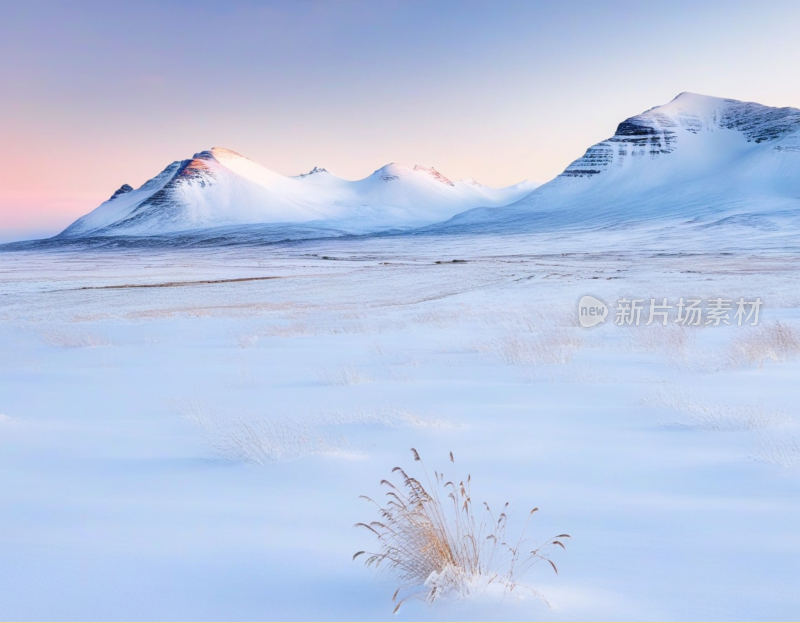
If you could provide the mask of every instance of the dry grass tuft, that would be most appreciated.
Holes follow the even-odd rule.
[[[300,337],[307,337],[316,335],[316,331],[308,324],[304,322],[298,322],[288,325],[274,325],[264,328],[259,334],[269,337],[279,337],[283,338]]]
[[[397,407],[367,410],[359,409],[349,412],[331,412],[321,415],[320,420],[326,424],[332,426],[363,425],[378,425],[391,428],[405,426],[413,428],[453,428],[457,425],[446,417],[422,414],[409,409]]]
[[[692,359],[691,348],[696,337],[696,329],[693,333],[691,328],[673,324],[665,326],[659,324],[648,327],[637,327],[630,335],[637,345],[647,351],[658,353],[674,363],[688,364]]]
[[[317,370],[317,376],[320,382],[325,385],[332,385],[341,386],[361,384],[371,382],[371,378],[354,366],[345,366],[347,365],[333,368],[321,368]]]
[[[800,464],[800,438],[787,431],[775,431],[771,434],[761,434],[756,444],[755,451],[752,456],[757,460],[765,462],[782,467],[790,468],[796,465]]]
[[[238,346],[243,349],[246,348],[253,348],[257,346],[260,336],[256,333],[246,333],[239,336],[238,341]]]
[[[779,412],[767,410],[763,405],[736,405],[720,403],[709,404],[696,396],[684,391],[675,389],[657,393],[644,401],[648,406],[672,409],[684,415],[685,421],[676,423],[699,430],[718,432],[743,432],[764,429],[781,425],[788,421],[787,415]]]
[[[228,420],[224,428],[218,429],[215,450],[223,457],[234,462],[251,463],[261,465],[270,462],[312,455],[338,455],[344,453],[348,444],[345,438],[334,439],[310,425],[286,419],[268,419],[250,414],[242,413]]]
[[[278,417],[270,418],[248,412],[222,413],[212,409],[197,399],[172,401],[172,408],[187,420],[203,430],[209,443],[217,455],[232,462],[261,465],[271,462],[315,455],[349,456],[353,454],[348,441],[344,436],[334,434],[326,428],[327,422],[317,419],[300,420]]]
[[[81,329],[68,327],[62,328],[53,328],[48,330],[42,331],[42,338],[48,345],[66,348],[93,348],[113,345],[111,341],[108,337]]]
[[[547,552],[556,547],[565,548],[564,541],[570,535],[560,534],[534,546],[526,534],[530,517],[539,509],[535,508],[530,512],[517,541],[508,541],[506,535],[508,502],[497,516],[484,501],[480,512],[475,511],[470,489],[471,477],[461,481],[435,472],[432,482],[417,451],[411,448],[414,460],[421,463],[427,486],[398,467],[391,470],[401,478],[399,486],[385,479],[380,483],[388,489],[383,505],[362,495],[377,508],[381,520],[355,525],[371,532],[378,542],[377,552],[358,551],[352,559],[364,556],[366,565],[384,569],[394,574],[401,583],[392,599],[397,602],[394,612],[409,598],[415,597],[430,603],[440,597],[460,598],[482,593],[493,586],[506,594],[521,588],[541,597],[536,591],[518,582],[534,564],[544,561],[557,573],[557,569]],[[450,461],[455,462],[451,451]]]
[[[499,347],[499,352],[504,361],[511,364],[565,364],[570,362],[573,354],[582,346],[582,340],[567,330],[556,330],[534,336],[527,336],[520,334],[510,334],[501,340]]]
[[[761,367],[765,361],[784,362],[797,358],[800,353],[800,334],[789,326],[779,322],[771,324],[763,325],[744,334],[733,342],[729,355],[732,364],[740,365],[744,362],[751,364],[757,363]]]

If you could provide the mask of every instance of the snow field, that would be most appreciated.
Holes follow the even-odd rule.
[[[397,465],[418,476],[409,448],[417,448],[429,470],[450,470],[449,451],[472,480],[472,497],[497,509],[509,501],[509,533],[518,533],[531,507],[539,507],[529,531],[534,540],[569,532],[573,540],[553,555],[559,574],[538,565],[521,580],[551,603],[477,590],[467,600],[406,601],[396,619],[786,619],[797,611],[799,433],[796,394],[800,299],[790,256],[563,255],[557,247],[536,255],[537,241],[450,240],[426,240],[395,254],[391,241],[364,243],[327,242],[210,252],[4,253],[0,311],[0,487],[4,499],[0,522],[0,601],[8,619],[390,619],[397,580],[365,568],[351,556],[376,544],[353,524],[375,518],[359,495],[382,496],[380,482]],[[608,301],[633,292],[648,296],[758,295],[765,301],[763,325],[755,328],[578,327],[573,310],[580,295],[590,292]],[[279,279],[213,283],[207,281],[269,275]],[[456,257],[468,262],[435,264]]]

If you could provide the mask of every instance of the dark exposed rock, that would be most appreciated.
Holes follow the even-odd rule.
[[[684,131],[695,135],[705,130],[712,131],[716,128],[740,131],[748,141],[757,143],[780,139],[800,129],[800,110],[792,108],[773,108],[759,104],[711,98],[689,94],[682,94],[669,104],[630,118],[619,124],[614,136],[589,148],[583,156],[569,165],[560,177],[589,177],[597,175],[608,169],[615,160],[619,162],[625,159],[645,157],[656,158],[673,152],[677,147],[678,133]]]
[[[311,169],[308,173],[300,174],[298,177],[302,178],[320,173],[326,173],[327,169],[315,166],[315,167]]]
[[[133,190],[133,187],[127,184],[123,184],[119,189],[115,191],[109,199],[109,201],[116,199],[119,195],[125,194]]]
[[[721,127],[729,129],[735,129],[745,134],[748,140],[758,143],[781,138],[790,133],[800,129],[800,110],[793,108],[773,108],[754,103],[739,102],[735,100],[725,100],[733,105],[722,111],[719,122]]]

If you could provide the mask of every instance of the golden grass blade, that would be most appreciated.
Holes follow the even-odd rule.
[[[364,564],[395,575],[400,583],[391,600],[396,601],[401,591],[407,590],[411,593],[398,602],[393,613],[411,596],[430,603],[443,595],[465,596],[491,583],[501,583],[507,591],[516,590],[523,575],[539,560],[547,560],[558,575],[557,565],[539,551],[550,546],[566,549],[564,543],[557,539],[571,538],[565,534],[547,540],[523,560],[519,558],[522,546],[532,540],[525,536],[530,516],[540,509],[535,508],[528,514],[515,548],[504,540],[509,517],[504,511],[495,519],[488,504],[483,502],[482,516],[476,516],[471,499],[471,474],[457,486],[437,470],[432,480],[417,450],[411,447],[413,459],[421,463],[425,484],[399,467],[392,468],[392,474],[398,473],[401,478],[400,486],[384,478],[379,484],[389,486],[384,507],[367,496],[360,496],[377,506],[381,521],[354,524],[372,531],[379,544],[378,553],[355,552],[353,560],[367,553]],[[450,461],[454,464],[454,454],[449,452]],[[506,501],[503,511],[510,506]]]

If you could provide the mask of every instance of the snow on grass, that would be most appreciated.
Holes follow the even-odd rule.
[[[355,366],[349,365],[340,365],[340,366],[321,368],[317,369],[316,375],[320,383],[326,385],[341,386],[354,385],[372,382],[371,377]]]
[[[784,428],[771,431],[765,431],[760,434],[754,451],[751,456],[759,461],[786,468],[791,468],[800,464],[800,436],[795,432]]]
[[[696,331],[683,325],[671,324],[664,326],[660,324],[655,324],[648,327],[636,327],[631,332],[631,337],[635,346],[651,352],[657,353],[665,357],[670,362],[685,366],[690,365],[695,354]]]
[[[800,333],[787,324],[777,321],[762,325],[737,337],[732,344],[728,356],[732,366],[737,366],[757,364],[762,368],[766,361],[775,362],[786,362],[797,358],[800,354]]]
[[[347,439],[342,435],[331,434],[328,423],[319,419],[303,419],[280,417],[270,417],[245,411],[231,413],[213,409],[209,404],[197,399],[173,400],[172,408],[183,417],[203,431],[213,451],[219,456],[229,461],[262,465],[271,462],[313,455],[346,456],[354,454]]]
[[[111,346],[112,342],[109,337],[101,333],[74,326],[65,326],[61,327],[54,327],[41,330],[41,335],[44,342],[49,345],[66,348],[93,348],[107,346]]]
[[[423,475],[421,480],[396,467],[391,471],[399,477],[399,485],[385,479],[380,482],[387,490],[384,501],[378,502],[366,496],[361,496],[374,505],[379,519],[355,526],[368,530],[377,541],[377,551],[357,551],[352,558],[363,557],[366,566],[388,571],[400,583],[391,600],[396,602],[395,613],[407,599],[416,598],[431,603],[438,599],[458,599],[483,595],[491,586],[503,594],[528,591],[537,595],[535,590],[520,583],[533,564],[547,562],[557,574],[557,567],[550,557],[551,551],[562,548],[569,535],[561,534],[537,543],[527,536],[528,521],[538,508],[531,510],[518,538],[506,536],[508,502],[495,514],[487,503],[473,501],[470,474],[464,480],[435,471],[432,480],[417,451],[411,448],[415,463],[419,461]],[[454,463],[452,451],[449,460]]]
[[[219,457],[233,462],[263,465],[272,462],[317,455],[336,457],[361,457],[365,453],[347,437],[346,433],[359,426],[377,425],[390,428],[401,427],[428,429],[454,428],[455,424],[448,418],[425,415],[409,409],[399,407],[372,409],[359,408],[349,411],[329,411],[303,416],[268,415],[242,410],[233,410],[215,407],[212,403],[195,397],[169,400],[172,410],[201,430],[213,452]]]
[[[797,433],[798,427],[797,421],[784,411],[768,408],[764,403],[735,404],[719,401],[711,401],[677,388],[659,391],[644,402],[650,406],[667,408],[680,413],[680,419],[673,423],[700,431],[743,435],[746,443],[751,449],[746,456],[757,461],[788,468],[800,463],[800,437]]]
[[[256,347],[258,343],[260,336],[257,334],[249,334],[245,333],[240,335],[238,339],[238,344],[240,348],[249,348]]]
[[[563,330],[555,330],[538,336],[530,337],[515,334],[506,336],[500,341],[499,352],[505,362],[513,364],[568,364],[573,355],[583,345],[583,340],[574,333]]]
[[[348,425],[357,424],[370,425],[375,424],[387,427],[395,427],[404,426],[414,428],[452,429],[458,425],[450,418],[422,413],[411,409],[400,407],[384,407],[376,409],[367,409],[359,408],[349,412],[332,412],[323,414],[326,422],[338,425]]]
[[[731,404],[719,402],[714,403],[677,388],[662,390],[645,401],[650,406],[667,408],[681,413],[682,419],[674,423],[700,430],[718,432],[741,432],[759,430],[784,424],[791,420],[786,414],[775,410],[771,410],[760,404]]]
[[[574,355],[584,344],[584,340],[575,330],[559,329],[553,329],[548,331],[540,331],[535,333],[517,332],[509,332],[489,340],[485,339],[472,341],[471,348],[478,352],[494,354],[507,364],[518,365],[568,364]]]

